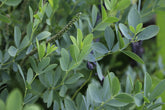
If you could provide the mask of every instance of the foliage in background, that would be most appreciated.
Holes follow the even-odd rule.
[[[147,41],[157,35],[159,31],[159,27],[153,24],[146,25],[153,18],[155,11],[164,10],[164,6],[160,6],[162,0],[99,0],[39,0],[0,0],[0,73],[0,110],[41,110],[45,109],[62,110],[98,110],[102,109],[107,110],[118,110],[133,109],[156,110],[162,109],[165,87],[164,72],[164,67],[160,56],[158,61],[152,58],[152,54],[157,54],[147,49],[149,47]],[[145,53],[141,51],[143,42],[148,45],[144,45]],[[128,58],[134,59],[134,67],[130,65],[131,60]]]

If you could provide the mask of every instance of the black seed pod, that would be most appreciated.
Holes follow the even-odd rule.
[[[87,62],[87,67],[89,70],[93,70],[94,69],[94,65],[90,62]]]

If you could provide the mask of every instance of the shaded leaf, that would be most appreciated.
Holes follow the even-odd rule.
[[[109,50],[111,50],[114,43],[115,36],[113,31],[111,27],[108,26],[105,30],[104,35],[106,42],[108,46]]]
[[[134,101],[133,97],[130,95],[125,93],[121,93],[121,94],[116,95],[114,98],[119,101],[127,103],[130,103]]]
[[[148,94],[152,86],[152,80],[149,74],[147,73],[145,74],[144,83],[144,96],[147,97],[148,97]]]
[[[93,27],[95,25],[97,18],[97,14],[98,10],[96,6],[94,5],[93,4],[92,11],[92,21]]]
[[[138,56],[134,53],[130,51],[120,51],[122,52],[131,58],[138,62],[142,64],[144,64],[144,61]]]
[[[1,14],[0,15],[0,21],[7,23],[10,23],[10,19],[7,17]]]
[[[30,68],[29,67],[27,74],[27,82],[30,84],[33,78],[33,70]]]

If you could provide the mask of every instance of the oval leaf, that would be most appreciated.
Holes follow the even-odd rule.
[[[130,51],[120,51],[122,52],[134,60],[140,63],[144,64],[144,62],[139,56],[134,53]]]
[[[159,31],[159,27],[155,25],[151,25],[151,26],[146,27],[144,30],[137,35],[137,39],[140,40],[146,40],[151,38],[157,35]]]
[[[22,96],[19,90],[18,89],[14,89],[16,90],[13,90],[10,94],[7,99],[6,106],[6,110],[22,110],[23,101]]]

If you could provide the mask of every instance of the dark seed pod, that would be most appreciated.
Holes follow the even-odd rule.
[[[132,51],[133,52],[139,56],[139,57],[143,57],[142,56],[144,52],[144,48],[142,46],[142,41],[138,41],[138,42],[131,43]],[[134,66],[138,65],[137,64],[137,62],[133,61],[132,61],[131,65]]]
[[[91,62],[87,62],[87,67],[89,70],[93,70],[94,68],[93,64]]]

